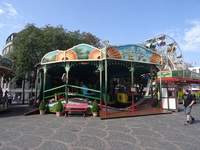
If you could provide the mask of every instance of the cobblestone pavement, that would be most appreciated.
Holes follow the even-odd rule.
[[[54,114],[48,114],[41,116],[37,114],[25,116],[23,114],[24,105],[12,105],[9,112],[0,113],[0,150],[200,150],[200,122],[199,118],[200,110],[200,106],[193,106],[192,113],[196,120],[194,124],[188,125],[183,125],[185,118],[183,111],[172,113],[173,114],[136,117],[103,120],[90,116],[84,118],[80,116],[58,117]]]

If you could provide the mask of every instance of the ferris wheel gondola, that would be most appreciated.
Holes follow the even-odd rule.
[[[145,47],[152,50],[156,52],[162,56],[163,69],[176,70],[180,70],[185,69],[187,68],[187,64],[183,62],[183,56],[180,48],[176,41],[174,39],[167,35],[162,34],[150,39],[149,39],[145,41]]]

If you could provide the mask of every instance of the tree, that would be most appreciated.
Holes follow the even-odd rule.
[[[85,32],[81,33],[80,32],[79,30],[75,31],[68,31],[61,25],[54,27],[47,25],[45,27],[41,28],[36,27],[34,24],[27,24],[23,30],[16,34],[16,38],[13,41],[13,51],[11,51],[8,55],[10,58],[14,60],[16,65],[15,75],[16,79],[23,78],[25,73],[33,70],[35,64],[39,63],[44,55],[49,52],[57,49],[62,50],[66,50],[78,44],[85,43],[99,48],[103,46],[101,44],[99,38],[95,36],[90,33]]]

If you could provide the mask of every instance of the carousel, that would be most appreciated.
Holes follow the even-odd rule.
[[[130,44],[126,45],[108,46],[108,41],[104,41],[104,48],[100,49],[86,44],[80,44],[67,50],[57,50],[50,52],[45,55],[37,66],[36,95],[40,100],[45,99],[50,112],[55,112],[55,106],[60,100],[64,105],[67,103],[83,103],[87,102],[91,107],[94,100],[98,100],[101,109],[100,114],[101,119],[143,115],[166,113],[160,108],[161,99],[157,94],[160,89],[160,85],[153,82],[157,79],[157,72],[161,70],[162,62],[162,56],[155,51],[149,49],[143,45]]]
[[[5,83],[3,82],[7,83],[5,85],[7,85],[8,85],[9,75],[13,72],[14,68],[14,61],[6,57],[2,56],[0,56],[0,71],[1,83]],[[9,87],[7,86],[6,87],[0,87],[0,111],[3,111],[8,109],[8,100],[5,95],[6,95],[9,90]],[[4,86],[4,84],[2,85]]]

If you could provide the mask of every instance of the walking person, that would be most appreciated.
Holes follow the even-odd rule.
[[[195,120],[195,119],[196,118],[192,117],[191,112],[192,107],[195,101],[193,96],[191,96],[193,95],[189,93],[188,89],[183,89],[184,94],[183,97],[184,101],[183,99],[183,106],[185,107],[184,112],[185,110],[186,119],[186,123],[185,121],[184,125],[192,124]]]
[[[12,103],[12,96],[9,92],[8,95],[8,102],[10,106]]]
[[[17,101],[18,103],[21,102],[21,98],[20,94],[17,98]]]
[[[16,101],[16,97],[14,93],[12,101],[14,101],[12,102]]]
[[[192,95],[194,99],[194,105],[195,103],[198,107],[197,101],[197,98],[195,93],[193,92],[191,92]]]
[[[6,90],[4,95],[4,99],[6,104],[9,104],[8,97],[8,91]]]

